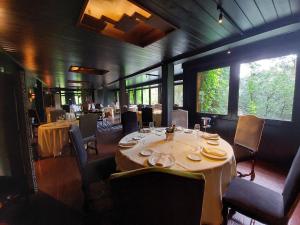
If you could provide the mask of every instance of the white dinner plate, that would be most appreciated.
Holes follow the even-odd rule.
[[[208,158],[213,159],[222,160],[227,159],[227,154],[223,156],[218,156],[207,153],[203,150],[202,149],[201,154],[202,154]]]
[[[153,151],[154,150],[149,149],[145,149],[141,151],[140,150],[140,154],[143,156],[148,156],[152,155]]]
[[[175,158],[172,155],[168,154],[163,154],[159,153],[157,154],[152,154],[148,159],[148,163],[152,166],[163,167],[165,168],[173,166],[175,162]],[[163,164],[164,165],[158,165],[159,160],[160,161],[162,162],[161,157],[164,157]]]
[[[136,145],[137,143],[137,141],[131,141],[127,142],[120,142],[118,146],[124,148],[130,148]]]
[[[193,161],[201,161],[202,159],[202,158],[199,154],[191,153],[187,155],[187,158]]]
[[[185,128],[184,133],[193,133],[193,130],[187,129],[186,130]]]

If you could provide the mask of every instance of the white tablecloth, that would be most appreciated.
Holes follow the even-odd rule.
[[[187,158],[187,154],[193,153],[197,146],[208,146],[206,140],[194,134],[188,134],[181,131],[175,132],[174,141],[165,141],[165,136],[164,132],[158,132],[154,132],[149,134],[142,134],[146,136],[143,141],[139,141],[139,143],[130,149],[120,149],[116,155],[116,161],[118,169],[122,171],[126,171],[146,167],[148,166],[147,157],[144,157],[139,154],[142,148],[149,148],[157,152],[172,154],[175,158],[176,162],[171,168],[177,170],[200,172],[204,174],[206,181],[202,214],[202,224],[221,224],[222,220],[221,210],[222,210],[221,196],[227,187],[232,178],[236,175],[236,163],[231,145],[222,139],[220,139],[220,144],[218,147],[226,151],[228,156],[226,160],[215,160],[202,156],[202,161],[199,162],[193,161]],[[127,141],[139,135],[137,132],[125,136],[121,141]]]
[[[64,147],[69,144],[69,136],[68,132],[71,125],[74,124],[78,124],[78,121],[74,120],[76,121],[66,121],[50,123],[45,124],[38,127],[38,148],[40,156],[45,157],[52,156],[56,156],[60,155]]]

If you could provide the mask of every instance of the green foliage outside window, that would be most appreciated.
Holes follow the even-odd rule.
[[[134,92],[135,91],[131,90],[129,92],[129,104],[135,104],[134,97]]]
[[[151,105],[158,104],[158,88],[152,88],[150,89],[151,93]]]
[[[229,83],[230,67],[223,67],[225,68],[220,68],[202,72],[198,72],[197,83],[197,112],[213,114],[228,115],[228,103]]]
[[[178,105],[180,107],[184,106],[183,105],[183,84],[177,84],[179,85],[175,85],[174,88],[174,104]]]
[[[138,90],[136,90],[136,104],[139,105],[137,104],[142,104],[142,90],[140,89]]]
[[[149,105],[149,89],[143,89],[143,104],[145,105]]]
[[[296,64],[297,55],[290,55],[276,58],[261,60],[249,63],[241,64],[240,69],[240,80],[239,103],[239,115],[248,114],[256,115],[263,118],[290,121],[292,118],[292,114],[295,82]]]

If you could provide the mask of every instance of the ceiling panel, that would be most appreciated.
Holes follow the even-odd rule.
[[[241,10],[245,15],[251,22],[254,26],[259,26],[264,24],[264,19],[262,15],[254,1],[250,0],[250,1],[239,0],[235,0],[236,4],[238,5]]]
[[[258,7],[263,16],[265,21],[267,22],[271,22],[277,19],[278,19],[276,10],[273,4],[273,1],[271,0],[254,0],[254,1]]]
[[[224,18],[223,24],[218,24],[219,11],[217,9],[218,0],[146,0],[137,0],[141,5],[176,26],[177,30],[169,34],[164,38],[144,48],[140,47],[82,29],[76,25],[85,0],[43,0],[42,2],[34,0],[2,0],[0,6],[0,46],[17,61],[29,71],[35,74],[51,87],[65,87],[68,80],[88,80],[92,88],[101,88],[123,76],[128,75],[157,64],[164,60],[170,59],[179,55],[200,50],[215,43],[220,43],[231,38],[243,38],[235,24],[235,23],[244,31],[254,30],[259,26],[290,16],[299,16],[300,5],[298,0],[274,0],[274,5],[272,0],[222,0],[222,6],[234,22]],[[108,70],[107,74],[103,76],[77,74],[67,71],[71,64]]]
[[[279,17],[284,17],[289,15],[293,12],[291,12],[291,8],[290,1],[288,0],[273,0],[275,7],[276,10]]]

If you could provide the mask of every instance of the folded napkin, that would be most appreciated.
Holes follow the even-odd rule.
[[[136,145],[137,143],[137,141],[133,140],[131,140],[127,142],[119,142],[119,145],[126,147],[130,147]]]
[[[221,157],[222,157],[226,156],[226,152],[224,150],[214,147],[206,147],[202,150],[206,153],[214,156]]]
[[[202,136],[203,138],[208,139],[218,139],[219,137],[219,135],[217,134],[204,133]]]

